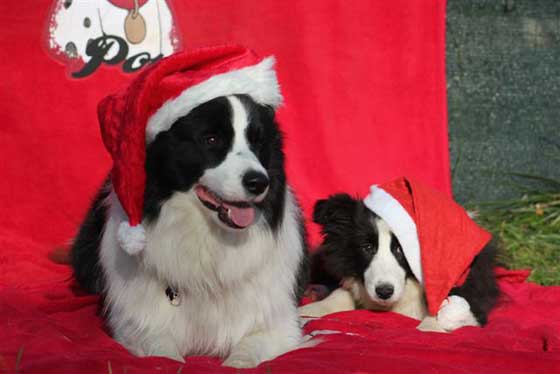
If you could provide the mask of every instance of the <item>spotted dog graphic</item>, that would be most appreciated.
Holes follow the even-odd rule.
[[[102,65],[120,65],[123,72],[133,72],[152,62],[169,55],[178,50],[180,45],[176,24],[173,18],[171,7],[166,0],[56,0],[49,18],[46,36],[47,48],[56,59],[67,65],[72,77],[79,78],[91,75]]]

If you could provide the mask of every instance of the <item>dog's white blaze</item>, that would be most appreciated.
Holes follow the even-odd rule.
[[[232,111],[232,115],[231,119],[234,132],[234,137],[232,147],[225,160],[218,166],[211,169],[207,169],[199,181],[226,200],[231,201],[242,201],[253,200],[260,201],[266,196],[267,190],[256,197],[248,194],[242,184],[243,175],[250,170],[255,170],[267,175],[267,172],[250,148],[247,139],[246,131],[250,121],[249,115],[240,100],[234,96],[228,96],[227,98],[231,106]]]
[[[375,218],[373,224],[376,225],[378,232],[378,248],[376,252],[364,274],[364,283],[370,298],[381,305],[390,305],[400,298],[404,289],[406,281],[406,272],[400,265],[391,251],[391,231],[388,225],[381,219]],[[394,293],[389,299],[383,300],[378,297],[375,290],[380,284],[391,284],[394,288]]]
[[[248,144],[245,133],[250,119],[248,114],[245,108],[241,102],[237,97],[233,96],[228,96],[227,98],[230,104],[232,112],[232,116],[231,120],[234,131],[234,139],[232,149],[232,153],[245,153],[250,152]]]
[[[116,239],[118,226],[126,217],[113,191],[109,198],[109,216],[102,239],[100,258],[107,282],[105,305],[109,311],[108,322],[117,340],[137,355],[160,355],[180,359],[186,354],[208,354],[228,357],[227,364],[238,366],[254,366],[264,360],[271,359],[295,347],[302,340],[293,292],[296,281],[296,272],[303,253],[298,224],[299,210],[288,188],[282,224],[274,235],[262,217],[244,231],[231,232],[224,230],[212,223],[193,192],[174,194],[172,198],[163,204],[158,220],[152,224],[146,223],[147,247],[140,256],[130,256],[120,249]],[[178,306],[171,305],[165,293],[168,284],[177,287],[182,303]]]

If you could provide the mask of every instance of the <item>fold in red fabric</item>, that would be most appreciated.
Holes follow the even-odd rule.
[[[304,332],[323,342],[314,347],[295,350],[246,372],[263,373],[354,373],[379,372],[406,373],[410,372],[515,373],[556,373],[560,367],[560,287],[544,287],[524,282],[528,272],[500,270],[498,276],[503,296],[498,307],[491,313],[488,324],[485,328],[466,327],[449,334],[421,332],[415,329],[418,321],[392,313],[372,312],[363,310],[334,314],[309,322],[304,328]],[[73,289],[69,269],[63,265],[46,265],[42,268],[52,271],[48,281],[39,279],[31,286],[15,282],[0,291],[1,318],[0,372],[14,370],[20,353],[19,370],[26,373],[140,373],[169,372],[198,373],[236,372],[231,369],[222,367],[218,359],[206,357],[187,357],[184,364],[161,358],[136,358],[109,337],[98,314],[98,297],[81,294]]]

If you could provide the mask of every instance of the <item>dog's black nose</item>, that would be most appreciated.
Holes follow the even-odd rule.
[[[242,181],[243,185],[248,192],[255,195],[259,195],[265,191],[269,184],[269,180],[267,176],[262,173],[257,171],[251,170],[246,173],[243,177]]]
[[[376,286],[375,290],[378,297],[384,300],[388,299],[392,296],[394,292],[394,288],[391,284],[385,283],[384,283],[377,286]]]

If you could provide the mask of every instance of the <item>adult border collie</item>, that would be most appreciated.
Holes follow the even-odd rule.
[[[361,200],[357,200],[346,194],[339,194],[317,202],[314,208],[314,221],[322,226],[324,239],[314,256],[312,262],[312,282],[326,284],[332,289],[342,285],[324,300],[301,307],[299,312],[303,316],[320,316],[338,311],[349,310],[359,307],[372,310],[393,311],[420,320],[428,315],[422,287],[415,278],[404,255],[399,242],[385,221],[367,208]],[[473,326],[484,325],[487,321],[487,315],[496,302],[498,291],[493,271],[495,254],[493,245],[487,245],[473,261],[467,278],[462,286],[453,288],[436,317],[437,327],[427,327],[427,329],[441,329],[451,331],[463,326]]]
[[[182,360],[185,355],[205,354],[227,358],[223,365],[249,368],[294,348],[301,340],[297,307],[298,300],[306,284],[306,249],[304,228],[298,204],[286,181],[281,136],[272,107],[258,104],[248,95],[220,96],[203,103],[175,121],[168,130],[160,132],[146,148],[146,185],[144,198],[143,225],[146,229],[147,247],[140,255],[131,256],[120,248],[117,240],[119,223],[126,219],[109,177],[98,194],[74,241],[71,254],[75,278],[86,290],[104,295],[106,319],[115,338],[133,353],[140,356],[157,355]]]

